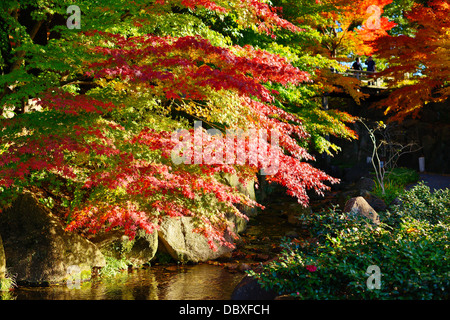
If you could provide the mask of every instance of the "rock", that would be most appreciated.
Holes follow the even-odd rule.
[[[235,174],[224,174],[225,179],[230,186],[236,187],[239,191],[253,200],[256,200],[255,189],[255,185],[254,181],[248,181],[244,184],[240,182],[238,176]],[[242,208],[240,208],[240,211],[248,216],[256,216],[257,212],[256,208],[254,208],[246,206],[242,206]]]
[[[227,213],[226,216],[227,220],[234,225],[233,231],[237,234],[241,233],[246,230],[248,221],[245,219],[241,217],[236,216],[234,213]],[[242,210],[238,208],[240,211]]]
[[[359,196],[360,197],[356,197],[349,199],[345,205],[343,212],[362,215],[363,216],[370,219],[374,224],[378,225],[380,222],[378,214],[367,202],[364,198]]]
[[[369,204],[375,211],[380,212],[385,211],[388,207],[385,202],[381,199],[373,195],[372,195],[369,201],[368,202]]]
[[[236,287],[233,292],[231,296],[231,300],[273,300],[279,295],[273,290],[267,290],[263,289],[256,279],[250,277],[250,276],[246,275]]]
[[[387,206],[385,202],[381,199],[370,193],[369,191],[365,190],[361,190],[360,193],[360,197],[361,195],[376,212],[385,211],[387,208]]]
[[[256,189],[255,187],[255,194],[257,201],[261,204],[265,204],[269,202],[272,202],[274,197],[279,193],[283,193],[285,192],[284,187],[279,184],[269,182],[266,175],[259,175],[258,173],[258,185]]]
[[[37,285],[63,282],[70,278],[70,270],[76,269],[82,273],[95,267],[105,267],[105,260],[103,255],[93,243],[75,233],[65,231],[58,219],[30,193],[24,193],[18,197],[11,207],[4,211],[0,216],[0,234],[2,235],[7,267],[11,273],[16,275],[17,284],[23,283]]]
[[[293,231],[289,231],[285,233],[285,236],[291,238],[295,238],[299,237],[299,235],[296,231],[292,230]]]
[[[139,266],[144,264],[152,260],[156,253],[158,248],[158,233],[156,232],[149,234],[141,230],[133,241],[133,244],[129,252],[125,252],[125,256],[133,265],[137,265]]]
[[[0,234],[0,279],[5,278],[6,266],[6,259],[4,250],[1,236]]]
[[[176,260],[182,262],[202,262],[215,259],[223,255],[232,251],[232,249],[224,246],[218,246],[217,250],[213,251],[210,247],[205,236],[193,231],[195,229],[193,218],[189,217],[171,218],[166,216],[163,220],[158,231],[159,240],[170,255]]]
[[[240,183],[237,174],[223,174],[226,181],[230,186],[235,187],[242,193],[247,196],[252,200],[256,200],[255,190],[255,186],[254,181],[249,181],[245,184]],[[233,214],[228,214],[227,218],[230,222],[234,223],[234,233],[240,233],[246,230],[247,224],[247,220],[243,218],[237,216]],[[249,217],[257,216],[257,209],[247,206],[238,204],[237,207],[239,211]]]
[[[372,179],[364,177],[361,177],[356,183],[356,188],[360,190],[364,190],[373,191],[376,185],[376,182]]]
[[[348,200],[354,197],[356,197],[360,195],[360,194],[361,193],[356,190],[350,190],[339,193],[339,194],[337,198],[337,204],[338,204],[340,208],[344,208]]]
[[[105,233],[100,233],[91,239],[90,239],[101,251],[106,256],[112,256],[117,259],[126,258],[134,266],[141,266],[154,258],[158,248],[158,233],[148,234],[142,230],[138,231],[135,238],[132,240],[125,236],[121,230],[115,230]]]
[[[194,219],[190,217],[173,218],[167,217],[162,220],[158,232],[160,252],[166,251],[171,257],[180,262],[202,262],[216,259],[231,252],[233,249],[223,246],[218,246],[216,251],[212,250],[204,236],[193,231],[195,228]],[[223,175],[224,182],[231,186],[236,187],[239,191],[253,200],[255,200],[255,196],[254,181],[249,181],[245,184],[241,183],[236,175],[228,174]],[[230,225],[233,224],[235,233],[237,234],[245,230],[247,225],[247,220],[241,217],[237,217],[233,212],[226,215]],[[247,216],[255,216],[257,212],[256,208],[251,208],[246,206],[242,206],[237,208]],[[233,242],[231,236],[226,236],[228,241]],[[214,206],[213,202],[210,206]]]

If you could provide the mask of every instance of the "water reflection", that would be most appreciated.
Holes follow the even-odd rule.
[[[36,299],[45,300],[168,300],[208,300],[229,299],[233,290],[244,275],[240,273],[232,273],[219,266],[204,264],[189,266],[172,267],[155,266],[145,269],[134,270],[128,273],[121,274],[114,277],[82,283],[80,289],[70,289],[63,285],[40,288],[16,288],[13,293],[17,300],[32,300]]]

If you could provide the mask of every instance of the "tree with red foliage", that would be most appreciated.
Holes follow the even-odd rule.
[[[92,233],[120,228],[132,238],[139,228],[151,233],[156,230],[164,217],[189,216],[197,221],[197,231],[205,236],[213,249],[218,245],[231,245],[224,236],[234,233],[227,214],[244,217],[235,207],[239,204],[254,206],[258,204],[226,183],[225,174],[236,174],[242,182],[255,180],[255,173],[267,166],[267,161],[260,155],[269,154],[280,160],[277,172],[268,177],[269,181],[281,184],[305,206],[308,202],[307,190],[312,189],[319,193],[338,181],[308,163],[314,159],[298,142],[310,138],[299,118],[273,105],[277,92],[266,87],[265,83],[297,86],[309,81],[309,74],[293,66],[286,58],[249,46],[226,45],[226,39],[206,28],[200,30],[204,35],[164,33],[164,23],[197,22],[190,12],[216,11],[221,14],[232,14],[243,27],[253,26],[258,32],[270,33],[279,28],[300,32],[299,28],[278,16],[275,10],[262,1],[160,1],[149,4],[145,1],[136,1],[130,10],[123,10],[119,1],[91,7],[83,18],[84,29],[79,32],[59,29],[60,38],[48,40],[45,50],[22,34],[15,35],[23,43],[14,52],[21,51],[22,68],[13,68],[1,81],[8,90],[1,95],[3,109],[16,108],[33,97],[34,110],[2,119],[0,143],[0,185],[4,208],[11,202],[10,195],[25,189],[43,188],[58,198],[67,218],[67,230],[81,230]],[[179,129],[191,130],[192,119],[199,119],[210,126],[224,131],[228,129],[252,128],[261,132],[277,132],[279,144],[270,140],[245,138],[243,143],[248,159],[244,163],[174,164],[170,154],[177,144],[172,135]],[[202,130],[202,143],[214,149],[217,138]],[[11,0],[9,19],[20,10],[20,5]],[[109,16],[110,23],[95,18]],[[63,4],[55,2],[52,10]]]

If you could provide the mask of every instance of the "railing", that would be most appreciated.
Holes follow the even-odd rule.
[[[377,72],[358,70],[350,69],[345,72],[339,74],[341,74],[345,76],[354,77],[361,81],[368,81],[368,85],[370,86],[372,82],[372,85],[377,87],[381,87],[382,81],[382,79]]]

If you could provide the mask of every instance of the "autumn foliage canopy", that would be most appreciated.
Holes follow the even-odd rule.
[[[383,15],[383,9],[393,0],[365,1],[278,1],[280,8],[261,0],[226,1],[192,0],[123,1],[119,0],[78,1],[81,12],[81,28],[70,29],[65,24],[68,14],[66,0],[44,2],[7,0],[0,4],[1,93],[0,144],[0,210],[9,207],[15,196],[24,190],[45,193],[43,201],[58,208],[68,230],[88,234],[119,228],[132,238],[140,228],[152,234],[166,218],[192,217],[196,224],[196,231],[204,235],[212,248],[222,245],[231,246],[226,236],[234,234],[229,215],[246,218],[237,208],[241,206],[261,206],[229,183],[230,175],[236,175],[242,183],[258,183],[257,175],[276,159],[277,171],[266,177],[269,182],[280,184],[303,205],[309,204],[308,189],[320,193],[339,181],[313,166],[315,153],[338,151],[339,147],[325,138],[331,135],[350,140],[358,136],[345,125],[356,120],[346,112],[321,109],[320,97],[338,83],[357,100],[362,98],[357,81],[330,74],[329,67],[348,60],[351,55],[376,53],[390,61],[389,74],[398,80],[403,73],[420,70],[425,77],[409,88],[414,93],[406,98],[400,88],[388,101],[390,110],[401,114],[405,108],[404,98],[413,100],[406,108],[411,108],[425,98],[441,99],[448,96],[448,1],[432,1],[428,7],[417,5],[407,17],[418,25],[416,37],[389,36],[387,32],[395,25]],[[201,161],[173,162],[172,152],[180,142],[176,133],[182,131],[198,137],[203,153],[216,154],[223,152],[224,145],[242,148],[246,160],[207,161],[207,157],[200,156]],[[244,136],[223,140],[226,130],[244,131]],[[195,121],[201,121],[203,127],[193,129]]]
[[[446,100],[450,95],[449,81],[450,77],[450,1],[434,0],[425,5],[416,3],[406,15],[407,19],[416,30],[413,35],[384,36],[379,38],[374,44],[377,55],[389,60],[389,67],[383,74],[393,80],[389,85],[397,88],[390,96],[379,104],[393,120],[401,120],[408,116],[417,117],[421,109],[426,103]]]
[[[277,173],[268,177],[269,181],[284,185],[290,194],[306,205],[308,201],[306,190],[311,189],[320,192],[328,188],[326,182],[338,181],[307,163],[314,158],[298,142],[309,138],[299,118],[272,104],[277,91],[266,88],[265,83],[276,83],[283,86],[297,86],[311,81],[308,73],[294,66],[284,57],[247,45],[217,46],[218,40],[196,35],[177,35],[143,32],[162,16],[174,20],[174,5],[183,13],[206,9],[222,14],[246,14],[245,27],[251,22],[257,32],[270,34],[279,27],[297,33],[300,29],[277,15],[274,9],[258,0],[232,2],[184,1],[157,1],[151,5],[138,5],[139,18],[133,20],[120,32],[114,32],[114,27],[87,29],[66,34],[65,38],[51,41],[38,59],[48,59],[48,69],[40,65],[40,90],[30,101],[38,111],[23,113],[1,121],[0,184],[4,193],[35,187],[47,188],[62,195],[66,209],[67,229],[93,233],[119,227],[132,238],[138,229],[153,233],[165,217],[193,217],[197,223],[197,232],[204,234],[213,248],[219,245],[230,245],[223,236],[234,233],[226,215],[243,216],[235,206],[239,205],[256,206],[255,202],[227,183],[226,175],[236,174],[242,182],[255,181],[255,174],[265,166],[264,159],[242,163],[184,164],[174,165],[170,156],[176,144],[172,137],[174,130],[185,128],[192,131],[192,119],[202,120],[207,125],[221,130],[251,128],[279,134],[279,143],[258,144],[257,149],[251,146],[259,140],[246,136],[244,147],[249,159],[259,156],[263,150],[280,160]],[[21,80],[18,92],[31,81],[14,69],[16,78]],[[214,144],[214,139],[202,128],[202,145]],[[71,54],[63,55],[60,50],[73,50]],[[88,82],[89,86],[80,88],[76,84]],[[112,7],[96,8],[107,13]],[[41,50],[30,45],[28,50]],[[5,83],[12,75],[3,78]]]

